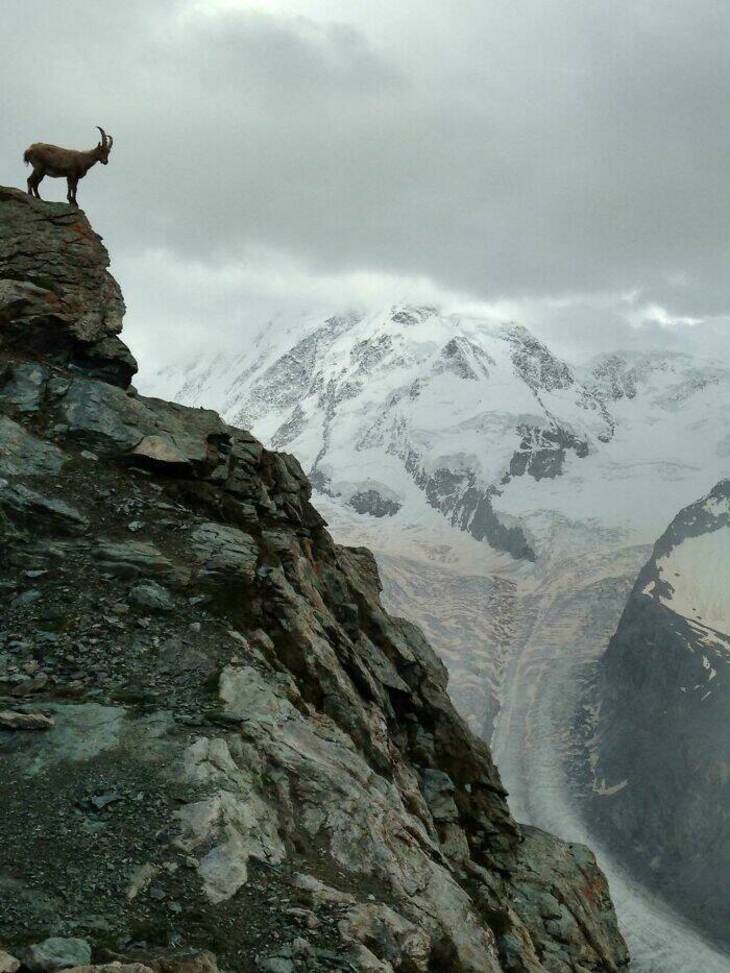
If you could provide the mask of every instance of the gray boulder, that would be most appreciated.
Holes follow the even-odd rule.
[[[133,579],[139,577],[159,577],[171,580],[179,580],[185,577],[186,572],[182,569],[178,568],[151,542],[130,541],[121,542],[101,542],[93,549],[92,556],[101,572],[117,577]]]
[[[30,434],[19,424],[6,416],[0,415],[0,476],[11,476],[21,473],[27,475],[56,474],[61,468],[64,461],[64,455],[58,448]]]
[[[21,484],[12,486],[5,481],[0,481],[0,508],[16,523],[34,528],[40,522],[46,524],[51,532],[60,533],[80,533],[88,526],[88,519],[68,502],[55,498],[47,497]]]
[[[212,522],[208,522],[195,527],[191,534],[191,544],[200,566],[200,574],[204,577],[234,575],[238,575],[249,580],[253,579],[258,558],[258,546],[250,535],[235,527]]]
[[[51,937],[29,947],[25,963],[33,973],[53,973],[58,970],[87,965],[91,962],[91,949],[89,944],[86,940],[74,938]]]
[[[153,581],[146,581],[135,585],[130,590],[128,599],[131,604],[137,607],[152,611],[165,612],[174,611],[176,602],[167,589]]]

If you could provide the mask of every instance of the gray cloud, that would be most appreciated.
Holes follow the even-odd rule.
[[[730,129],[728,124],[730,7],[720,0],[608,3],[530,0],[509,4],[466,1],[455,8],[437,0],[345,4],[313,0],[296,3],[147,2],[4,0],[1,74],[0,183],[23,184],[22,150],[33,139],[90,145],[99,122],[117,137],[110,168],[91,172],[80,188],[80,198],[125,274],[162,261],[173,276],[193,266],[201,300],[184,303],[157,295],[154,275],[144,273],[145,286],[133,285],[132,332],[179,324],[181,335],[245,318],[241,307],[251,294],[264,300],[248,272],[221,285],[221,267],[260,268],[265,253],[270,275],[295,266],[293,288],[309,277],[327,281],[332,298],[348,302],[353,275],[423,282],[476,300],[524,302],[533,308],[568,297],[567,330],[611,330],[626,309],[618,295],[635,292],[633,308],[659,305],[670,316],[719,319],[730,311],[728,260]],[[46,181],[41,188],[52,198],[63,198],[63,187]],[[616,296],[611,313],[601,312],[607,292]]]

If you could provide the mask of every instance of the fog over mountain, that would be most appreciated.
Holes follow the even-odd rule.
[[[488,304],[503,318],[555,332],[562,343],[603,349],[628,345],[636,327],[673,344],[677,328],[699,322],[712,332],[730,311],[726,269],[728,219],[726,110],[730,73],[725,47],[730,11],[713,0],[631,4],[618,15],[611,5],[565,0],[555,4],[461,4],[457,15],[436,0],[342,4],[331,0],[165,0],[159,3],[9,0],[3,5],[1,183],[23,185],[22,150],[37,139],[81,147],[92,145],[98,123],[116,136],[112,164],[89,173],[80,198],[112,250],[130,308],[128,333],[145,369],[167,355],[169,348],[213,333],[244,336],[261,317],[273,312],[408,300]],[[61,184],[44,182],[49,198],[64,198]]]

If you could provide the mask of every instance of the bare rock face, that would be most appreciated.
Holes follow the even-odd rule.
[[[629,962],[603,877],[589,851],[515,824],[487,745],[471,734],[448,698],[446,670],[416,627],[384,612],[376,566],[369,551],[336,546],[310,501],[310,485],[294,457],[265,450],[252,436],[209,413],[127,394],[94,367],[77,371],[84,339],[118,323],[122,300],[106,272],[106,255],[92,233],[77,271],[60,256],[80,214],[0,189],[0,226],[25,226],[24,257],[12,285],[39,287],[44,261],[60,271],[57,281],[87,315],[88,332],[73,317],[40,312],[45,296],[4,312],[0,355],[0,584],[5,603],[0,626],[0,749],[5,785],[0,791],[0,929],[9,954],[20,955],[47,938],[88,941],[94,970],[209,971],[221,970],[464,973],[615,971]]]
[[[17,190],[0,187],[0,341],[5,348],[16,346],[36,350],[54,361],[72,364],[124,387],[137,369],[134,359],[117,336],[121,329],[125,308],[119,286],[107,270],[109,259],[100,237],[93,231],[82,211],[65,205],[34,200]]]
[[[16,973],[20,967],[20,960],[1,949],[0,950],[0,973]]]

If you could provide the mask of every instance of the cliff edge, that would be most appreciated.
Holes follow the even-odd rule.
[[[124,308],[104,247],[81,211],[0,187],[0,753],[5,783],[0,792],[0,970],[19,962],[38,971],[117,962],[116,971],[267,971],[332,970],[466,973],[614,971],[628,963],[605,881],[589,850],[515,824],[488,748],[468,731],[448,700],[446,670],[415,627],[384,612],[372,554],[335,545],[310,500],[310,485],[293,456],[266,450],[248,433],[225,424],[215,413],[139,396],[128,384],[137,366],[119,336]]]

